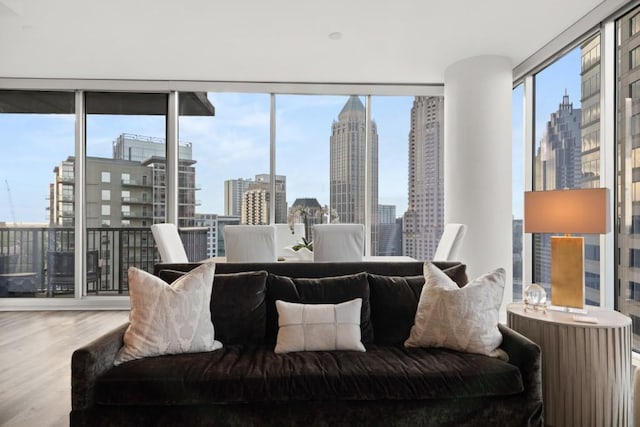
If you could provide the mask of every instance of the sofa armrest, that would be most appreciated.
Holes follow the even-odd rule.
[[[85,346],[74,351],[72,355],[71,366],[72,410],[79,410],[86,409],[94,405],[94,390],[96,379],[102,374],[114,366],[113,364],[118,350],[122,347],[124,333],[129,324],[126,323],[103,335]]]
[[[541,367],[541,348],[535,343],[517,332],[500,323],[498,326],[503,338],[500,348],[508,354],[509,358],[509,363],[516,366],[520,369],[523,381],[524,391],[528,399],[538,400],[542,402],[542,389],[541,380],[542,376]]]

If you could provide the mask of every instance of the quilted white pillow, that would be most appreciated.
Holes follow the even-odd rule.
[[[214,328],[211,320],[210,303],[215,267],[215,263],[205,263],[169,285],[161,279],[140,269],[131,267],[128,271],[129,291],[131,303],[130,324],[124,334],[124,345],[117,354],[114,365],[139,358],[171,354],[212,351],[221,348],[222,344],[214,339]]]
[[[498,348],[502,341],[502,336],[498,328],[500,306],[502,301],[506,274],[504,269],[500,268],[477,278],[460,288],[441,270],[430,263],[424,263],[425,284],[422,289],[413,325],[409,337],[405,342],[405,347],[441,347],[496,357],[505,358],[507,354]]]
[[[275,353],[284,353],[300,351],[348,350],[365,352],[365,348],[361,341],[360,323],[362,299],[357,298],[350,301],[338,304],[306,304],[292,303],[276,300],[276,306],[279,318],[279,327]]]

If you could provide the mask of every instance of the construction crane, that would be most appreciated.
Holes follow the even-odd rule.
[[[16,224],[16,220],[14,208],[11,193],[10,187],[8,182],[5,178],[5,182],[7,191],[9,206],[13,223]]]

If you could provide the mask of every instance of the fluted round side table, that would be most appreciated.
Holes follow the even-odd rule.
[[[631,422],[631,318],[615,311],[589,305],[587,316],[597,319],[597,323],[583,323],[574,320],[574,314],[549,310],[545,313],[537,311],[525,311],[523,303],[512,303],[507,306],[508,326],[538,344],[542,351],[542,382],[545,424],[549,426],[598,426],[629,426]]]

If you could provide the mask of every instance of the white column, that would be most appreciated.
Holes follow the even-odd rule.
[[[511,180],[512,164],[512,65],[508,59],[500,56],[480,56],[462,60],[448,67],[445,74],[444,190],[444,214],[446,223],[464,223],[468,227],[459,256],[460,260],[466,264],[468,276],[472,279],[499,267],[505,268],[507,277],[502,310],[504,315],[504,303],[512,301],[512,184]]]

